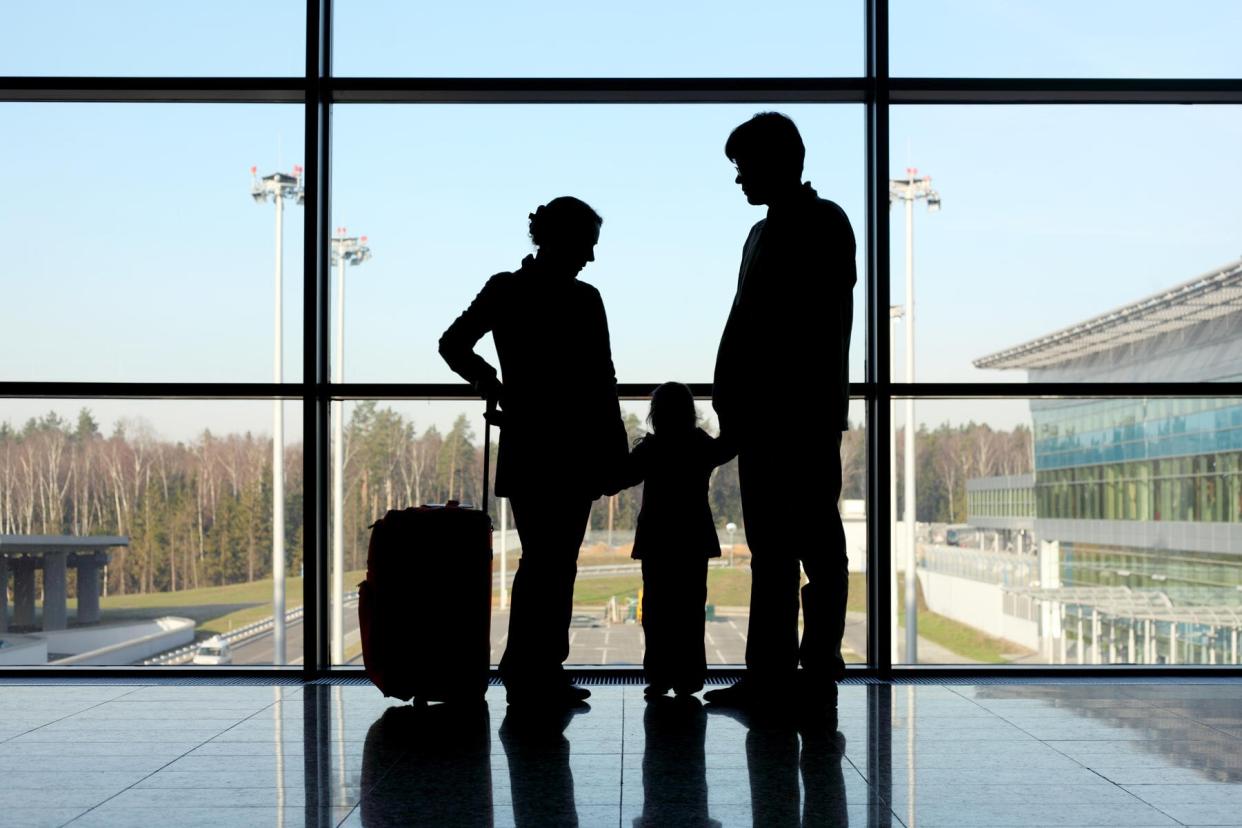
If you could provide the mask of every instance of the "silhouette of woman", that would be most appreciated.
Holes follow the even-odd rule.
[[[561,667],[569,652],[568,635],[577,558],[593,500],[614,487],[628,449],[618,401],[606,316],[599,291],[576,278],[593,256],[603,219],[588,205],[575,197],[559,197],[531,213],[529,231],[537,252],[525,258],[517,272],[495,274],[440,339],[439,351],[450,367],[487,399],[497,401],[502,409],[496,421],[501,427],[495,482],[495,494],[509,498],[521,542],[523,554],[514,579],[507,646],[499,667],[512,703],[573,704],[589,696],[589,691],[570,684]],[[472,348],[487,333],[492,332],[503,378]]]

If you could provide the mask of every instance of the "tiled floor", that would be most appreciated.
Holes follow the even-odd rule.
[[[689,703],[646,704],[639,686],[595,687],[589,710],[575,715],[536,717],[509,714],[500,690],[491,690],[486,708],[394,706],[369,687],[0,682],[0,826],[408,826],[788,826],[1111,826],[1242,825],[1242,682],[1212,682],[848,685],[841,687],[838,729],[770,721],[744,721]]]

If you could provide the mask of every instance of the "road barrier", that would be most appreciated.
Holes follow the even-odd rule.
[[[231,646],[248,640],[271,630],[274,625],[274,617],[268,617],[231,631],[217,636]],[[166,652],[141,662],[142,666],[184,664],[190,661],[201,642],[195,643]],[[286,624],[302,619],[304,607],[298,607],[286,612]],[[355,601],[358,595],[357,590],[344,595],[345,602]]]

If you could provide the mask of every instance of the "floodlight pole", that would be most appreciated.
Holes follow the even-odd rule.
[[[283,665],[286,659],[285,632],[285,566],[283,452],[283,400],[277,397],[273,405],[273,535],[272,558],[273,594],[273,665]],[[275,202],[275,223],[274,382],[278,385],[283,382],[282,328],[283,304],[283,202],[289,198],[294,198],[298,204],[303,203],[304,194],[301,166],[295,166],[293,176],[279,172],[258,179],[256,167],[251,167],[252,181],[251,196],[258,202],[266,202],[269,198]]]
[[[890,445],[893,449],[889,451],[890,471],[890,539],[896,539],[898,531],[896,443],[896,429],[895,406],[890,403]],[[898,628],[898,592],[897,569],[894,565],[890,570],[890,631],[892,629],[890,654],[892,663],[899,663],[900,657],[896,632]],[[895,328],[898,321],[904,314],[904,307],[897,305],[890,306],[889,341],[890,364],[889,371],[891,377],[895,370]]]
[[[333,546],[331,640],[331,661],[334,666],[344,664],[344,615],[343,611],[344,591],[344,510],[343,502],[344,486],[343,480],[345,448],[343,438],[344,400],[339,400],[333,423],[334,432],[333,445]],[[335,383],[344,382],[344,325],[345,295],[344,284],[346,263],[355,267],[371,257],[366,237],[347,237],[345,228],[337,228],[337,237],[331,238],[331,264],[337,265],[337,319],[335,345]]]
[[[904,495],[906,566],[905,599],[906,615],[906,661],[911,664],[917,663],[917,572],[915,546],[916,542],[914,400],[913,396],[907,396],[905,404],[904,463]],[[918,177],[916,168],[907,168],[905,179],[890,179],[890,206],[895,198],[905,203],[906,221],[906,252],[904,317],[906,322],[905,351],[905,372],[907,385],[914,382],[914,348],[915,314],[913,271],[913,204],[916,199],[926,199],[932,212],[940,210],[940,196],[931,186],[931,177]]]

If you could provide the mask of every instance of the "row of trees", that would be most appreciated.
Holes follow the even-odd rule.
[[[189,443],[163,440],[142,420],[120,420],[106,436],[88,409],[70,422],[54,412],[18,427],[0,423],[0,532],[11,534],[118,534],[130,537],[130,547],[115,550],[107,575],[108,593],[155,592],[245,582],[271,576],[271,440],[248,433],[218,436],[206,430]],[[452,499],[479,503],[482,483],[481,442],[463,413],[445,433],[432,424],[421,431],[400,412],[369,402],[355,404],[346,427],[344,528],[348,569],[364,567],[369,525],[388,509]],[[1023,425],[1009,432],[974,424],[920,429],[918,437],[918,519],[957,523],[965,520],[965,481],[969,478],[1030,471],[1031,434]],[[300,570],[303,546],[303,449],[298,443],[285,450],[285,558],[290,573]],[[852,427],[842,435],[843,499],[865,498],[865,442],[862,427]],[[718,522],[743,524],[736,461],[713,473],[709,499]],[[591,514],[591,529],[633,530],[641,500],[641,486],[600,502]],[[626,424],[632,440],[642,434],[640,420],[631,414]],[[815,453],[791,440],[788,448],[814,462]]]
[[[106,437],[89,411],[84,409],[73,423],[54,413],[27,422],[20,430],[0,423],[0,532],[16,534],[128,535],[131,545],[114,550],[106,581],[107,593],[157,592],[256,580],[270,574],[272,531],[271,440],[248,433],[217,436],[206,430],[190,444],[160,439],[143,420],[120,420]],[[302,447],[294,444],[285,451],[287,560],[300,567],[302,543]]]

